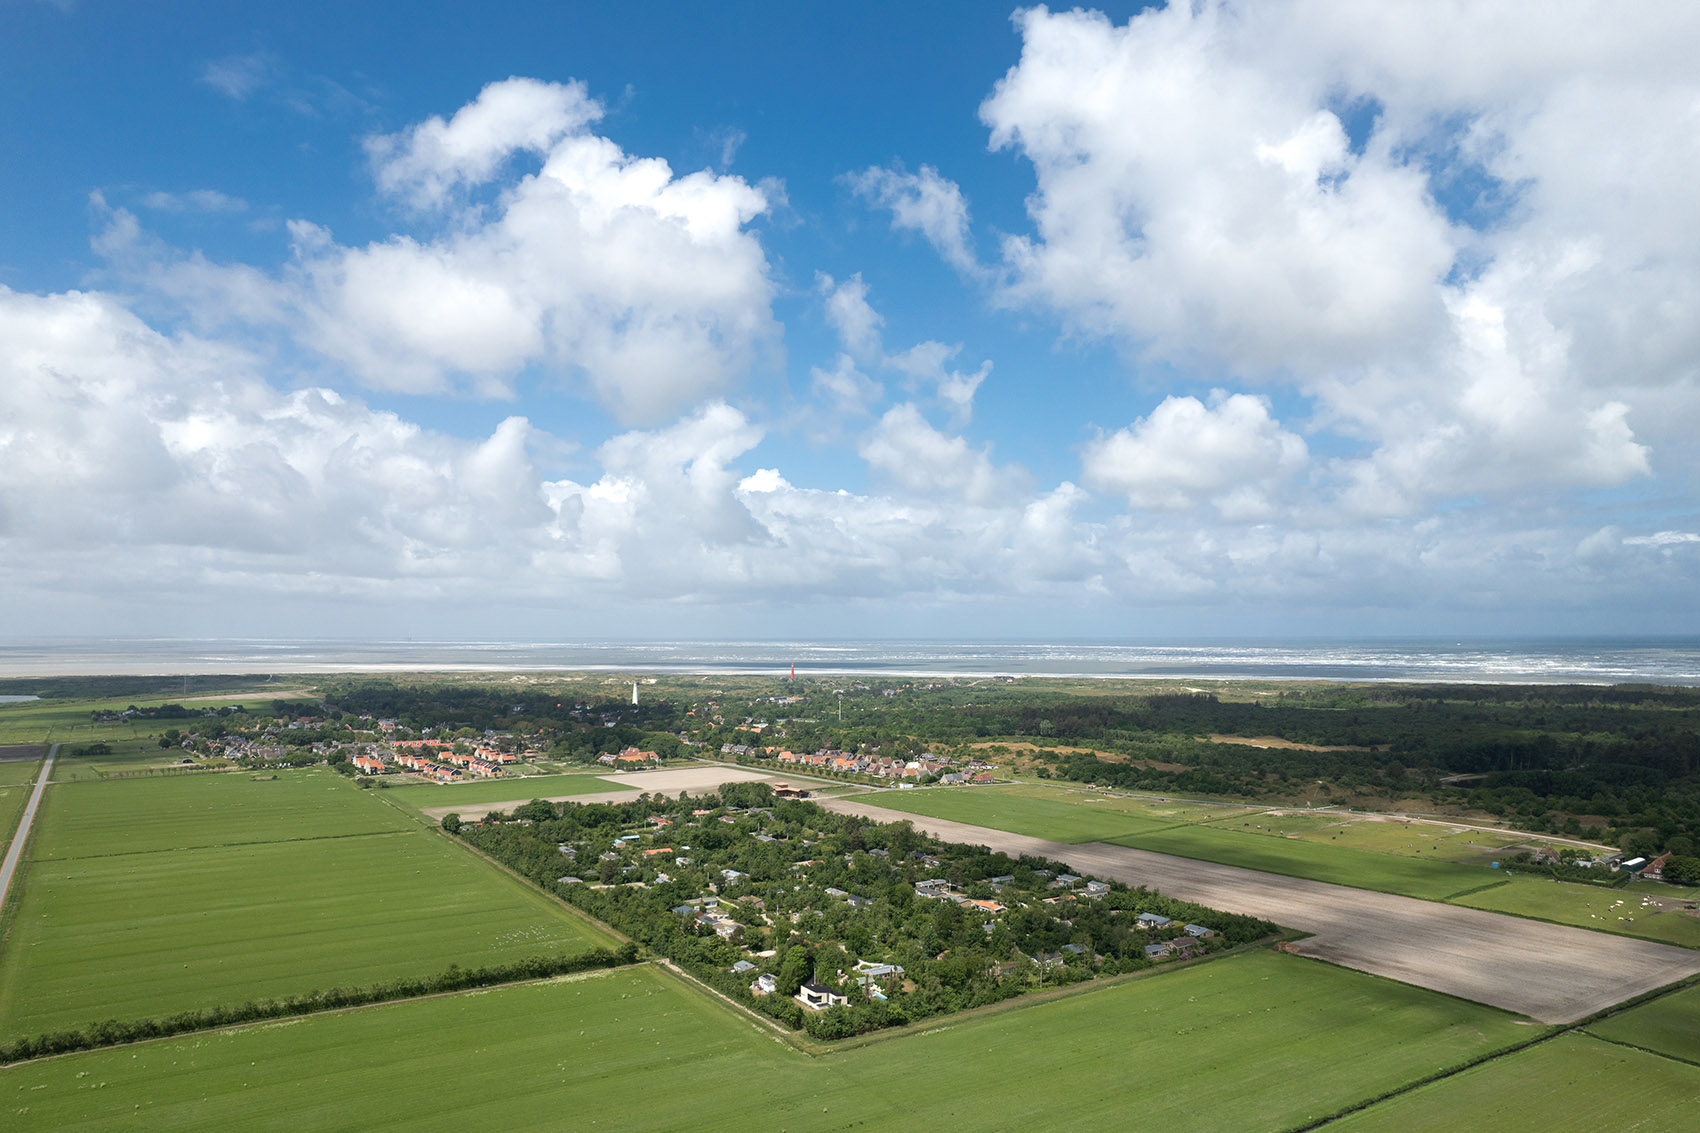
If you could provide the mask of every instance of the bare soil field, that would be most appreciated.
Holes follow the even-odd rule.
[[[9,762],[32,761],[42,758],[47,751],[47,746],[43,744],[27,744],[23,745],[6,745],[0,746],[0,762]]]
[[[1261,917],[1312,935],[1292,948],[1297,953],[1525,1015],[1542,1023],[1570,1023],[1632,997],[1700,972],[1700,952],[1515,917],[1099,843],[1066,844],[887,809],[843,799],[820,800],[823,808],[882,821],[906,820],[945,840],[986,846],[1012,855],[1035,854],[1065,862],[1077,870],[1130,884],[1154,887],[1167,895],[1228,911]]]
[[[643,794],[677,796],[683,792],[708,793],[723,783],[752,781],[771,782],[790,782],[785,776],[734,768],[713,766],[629,773],[610,772],[600,779],[618,786],[600,792],[546,797],[549,802],[616,803],[633,801]],[[420,808],[420,813],[433,821],[439,821],[449,813],[459,813],[464,817],[480,816],[491,811],[509,811],[530,801],[531,797],[505,801]]]

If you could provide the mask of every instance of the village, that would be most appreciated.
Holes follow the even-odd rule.
[[[479,822],[445,822],[453,832],[674,961],[720,991],[784,1022],[830,1037],[997,1001],[1033,988],[1139,971],[1155,963],[1189,959],[1269,935],[1273,926],[1070,872],[1063,864],[938,842],[903,824],[877,824],[827,812],[805,801],[779,797],[767,783],[725,784],[718,796],[599,805],[533,803]],[[832,1013],[830,1024],[809,1019]]]

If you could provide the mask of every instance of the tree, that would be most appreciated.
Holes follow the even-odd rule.
[[[812,973],[812,966],[806,949],[799,944],[788,949],[777,977],[779,993],[787,997],[795,995],[802,984]]]
[[[442,828],[451,835],[458,834],[462,825],[462,820],[458,813],[451,813],[443,817],[441,824]]]
[[[1673,855],[1666,862],[1663,868],[1663,875],[1666,881],[1678,884],[1691,885],[1700,884],[1700,857],[1681,855]]]

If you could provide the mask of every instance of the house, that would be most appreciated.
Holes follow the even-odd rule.
[[[967,903],[973,907],[990,914],[997,914],[1006,911],[1007,907],[997,901],[989,900],[973,900]]]
[[[1089,881],[1086,885],[1084,891],[1085,895],[1090,898],[1099,898],[1109,893],[1110,889],[1110,884],[1100,881]]]
[[[1152,913],[1140,913],[1136,919],[1136,923],[1139,927],[1148,929],[1168,926],[1173,923],[1171,919]]]
[[[737,870],[728,868],[721,871],[721,875],[726,882],[733,883],[750,875]]]
[[[740,959],[732,966],[731,971],[737,974],[742,974],[747,972],[756,970],[758,966],[747,960]]]
[[[1151,960],[1157,960],[1161,959],[1168,954],[1168,949],[1166,944],[1152,944],[1144,946],[1143,950],[1146,957]]]
[[[777,989],[777,977],[772,974],[762,974],[750,986],[751,993],[755,995],[765,995],[774,993]]]
[[[1207,939],[1211,938],[1215,935],[1214,931],[1204,926],[1189,923],[1185,925],[1183,931],[1191,937],[1199,939]]]
[[[995,890],[999,890],[1006,886],[1014,883],[1015,879],[1014,875],[1000,875],[989,879],[988,885]]]
[[[827,896],[840,899],[849,897],[848,892],[835,887],[828,887],[823,891]]]
[[[1641,876],[1646,879],[1663,880],[1663,869],[1671,856],[1668,852],[1651,860],[1641,871]]]
[[[810,1010],[823,1011],[833,1006],[843,1005],[847,1006],[849,1001],[847,996],[823,985],[811,981],[802,984],[795,998],[803,1007]]]
[[[1055,878],[1051,883],[1052,887],[1070,887],[1082,880],[1080,876],[1067,873],[1063,873]]]
[[[938,878],[932,878],[916,882],[915,887],[916,895],[929,898],[941,898],[947,895],[949,888],[949,883],[946,879]]]

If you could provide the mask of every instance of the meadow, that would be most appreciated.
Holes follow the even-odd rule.
[[[1644,905],[1642,892],[1631,889],[1614,889],[1580,883],[1558,882],[1546,877],[1515,875],[1501,885],[1455,899],[1456,904],[1583,927],[1601,929],[1688,947],[1700,947],[1700,917],[1677,909],[1661,910],[1658,905]],[[1671,897],[1700,899],[1700,893],[1669,889]]]
[[[185,703],[187,707],[222,707],[240,704],[252,708],[269,708],[273,697],[234,693],[228,698],[209,699],[205,690],[192,690],[190,702],[167,696],[120,698],[59,698],[0,705],[0,744],[61,741],[69,745],[84,745],[100,741],[131,740],[155,736],[167,728],[183,726],[181,721],[143,719],[131,721],[95,722],[90,717],[97,709],[119,712],[130,706],[156,706],[171,703]]]
[[[477,780],[447,784],[410,783],[383,788],[385,798],[415,809],[456,805],[465,802],[469,807],[503,801],[610,792],[621,789],[599,778],[588,767],[585,772],[523,777],[508,777],[492,780]]]
[[[905,791],[886,790],[861,800],[884,808],[990,827],[1061,842],[1111,841],[1119,836],[1134,835],[1221,815],[1224,808],[1192,803],[1140,799],[1116,795],[1070,792],[1039,786],[972,787]],[[1229,807],[1234,814],[1258,812]]]
[[[0,761],[0,857],[4,854],[41,766],[40,760]]]
[[[1398,1131],[1489,1129],[1510,1133],[1561,1129],[1588,1130],[1688,1131],[1695,1127],[1695,1100],[1700,1097],[1700,1068],[1572,1032],[1374,1105],[1329,1127],[1347,1131]]]
[[[259,773],[245,771],[59,784],[55,765],[56,786],[44,796],[31,860],[91,857],[417,829],[416,824],[394,809],[377,804],[342,777],[322,768]]]
[[[651,967],[390,1005],[47,1060],[0,1069],[0,1099],[12,1128],[119,1128],[143,1124],[175,1128],[450,1128],[604,1124],[623,1129],[1035,1128],[1122,1127],[1135,1112],[1142,1128],[1281,1129],[1304,1123],[1527,1037],[1530,1031],[1499,1012],[1298,958],[1258,951],[816,1056],[796,1052],[693,988]]]
[[[53,786],[47,793],[22,889],[9,913],[0,960],[0,1035],[9,1038],[112,1018],[133,1019],[193,1008],[433,973],[454,964],[472,968],[542,953],[575,952],[609,940],[556,902],[431,832],[330,772],[308,769],[257,782],[245,773]]]
[[[1295,836],[1301,840],[1355,849],[1417,857],[1474,866],[1486,866],[1508,847],[1527,845],[1531,837],[1505,832],[1456,828],[1417,822],[1373,819],[1330,811],[1314,812],[1261,813],[1249,818],[1233,816],[1212,821],[1211,825],[1279,836]]]
[[[1290,876],[1436,901],[1499,880],[1493,871],[1441,861],[1424,861],[1392,854],[1344,848],[1295,839],[1203,826],[1188,826],[1111,839],[1114,844]]]
[[[1602,1038],[1641,1047],[1700,1065],[1700,984],[1691,986],[1612,1015],[1588,1026],[1587,1031]]]

